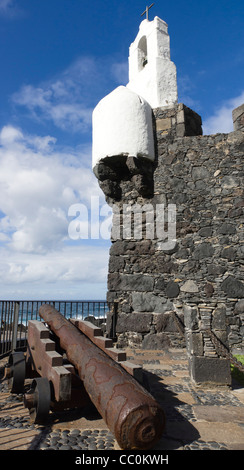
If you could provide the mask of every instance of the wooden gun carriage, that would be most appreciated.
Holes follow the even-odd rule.
[[[14,393],[23,393],[25,388],[25,381],[28,377],[33,379],[29,390],[24,393],[24,404],[29,410],[31,422],[42,423],[46,421],[50,410],[62,410],[86,406],[93,403],[116,438],[121,448],[126,449],[148,449],[161,437],[165,424],[164,413],[156,401],[142,385],[144,376],[142,368],[127,361],[125,352],[115,348],[111,339],[103,337],[101,329],[86,321],[73,319],[67,320],[50,305],[42,305],[39,311],[40,316],[44,321],[29,321],[28,330],[27,353],[15,352],[11,354],[6,373],[9,379],[10,390]]]

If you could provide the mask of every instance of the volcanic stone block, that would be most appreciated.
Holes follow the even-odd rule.
[[[125,261],[123,257],[119,256],[110,256],[109,261],[109,272],[112,273],[122,271],[124,267]]]
[[[244,299],[242,299],[238,301],[235,306],[234,313],[238,315],[241,314],[243,314],[244,312]]]
[[[110,197],[117,201],[118,200],[121,198],[121,189],[119,185],[116,181],[112,181],[109,179],[107,179],[100,182],[99,183],[100,187],[104,193],[106,195],[104,196]]]
[[[142,333],[149,332],[150,330],[151,323],[152,319],[152,314],[144,313],[135,313],[135,312],[131,314],[122,314],[124,313],[119,314],[117,320],[116,329],[117,333],[123,333],[128,331],[133,332],[138,332]]]
[[[199,290],[197,285],[194,281],[190,280],[188,280],[183,284],[180,289],[182,292],[191,293],[197,293]]]
[[[158,119],[156,122],[156,130],[158,131],[162,131],[166,130],[171,129],[172,125],[171,120],[170,118],[164,118],[162,119]]]
[[[178,330],[176,322],[174,318],[174,314],[170,312],[168,313],[169,312],[155,315],[156,319],[156,329],[158,333],[166,331],[169,332],[178,332]]]
[[[203,343],[203,337],[201,333],[193,332],[193,333],[189,335],[188,348],[188,352],[189,350],[191,354],[198,356],[203,356],[204,352]]]
[[[141,292],[149,291],[153,291],[154,279],[153,277],[149,275],[137,274],[124,274],[120,276],[120,289],[124,291],[143,291]]]
[[[232,224],[230,224],[225,222],[220,226],[219,230],[219,234],[220,233],[224,235],[230,235],[236,233],[236,229],[234,225]]]
[[[211,244],[207,242],[203,242],[203,243],[197,246],[193,254],[193,257],[198,260],[199,260],[203,259],[201,258],[212,257],[214,253],[214,249],[212,245]]]
[[[193,330],[198,330],[199,328],[199,324],[198,311],[197,307],[192,307],[188,305],[185,304],[183,307],[184,317],[185,326],[188,330],[192,331]]]
[[[174,298],[178,296],[180,292],[180,289],[178,284],[176,283],[178,282],[170,281],[167,285],[166,289],[166,293],[167,297],[172,298]]]
[[[191,356],[189,362],[191,378],[197,384],[209,383],[219,385],[230,385],[231,383],[230,363],[227,359],[217,358],[212,358],[201,356]]]
[[[209,178],[209,173],[208,169],[201,166],[197,166],[192,168],[192,177],[193,181],[200,180],[205,180]]]
[[[212,233],[213,230],[211,226],[205,226],[207,227],[202,227],[199,231],[199,235],[202,237],[211,237]]]
[[[140,312],[148,312],[163,313],[167,311],[169,311],[173,309],[173,303],[166,299],[166,298],[155,295],[153,293],[143,292],[134,292],[136,293],[132,293],[132,304],[133,310]]]
[[[218,330],[222,330],[226,331],[226,308],[225,304],[219,304],[215,310],[213,311],[212,322],[212,328]]]
[[[170,345],[170,341],[167,335],[168,334],[162,333],[155,334],[153,333],[149,333],[149,334],[145,336],[142,342],[142,348],[144,349],[159,350],[164,348],[168,348]]]
[[[228,297],[240,298],[244,297],[244,284],[233,276],[229,275],[223,282],[222,285],[222,289],[224,290]]]
[[[95,166],[93,170],[95,175],[99,181],[103,181],[108,179],[113,181],[117,181],[121,179],[120,175],[112,168],[104,163],[105,162],[101,162]]]

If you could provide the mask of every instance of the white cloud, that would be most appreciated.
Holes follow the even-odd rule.
[[[68,238],[68,229],[72,218],[68,216],[70,205],[83,204],[90,208],[91,196],[99,196],[101,206],[106,202],[91,169],[91,143],[73,147],[61,147],[58,141],[51,135],[32,135],[15,126],[6,125],[0,131],[0,298],[44,297],[71,298],[104,298],[106,289],[109,241],[72,240]],[[70,132],[90,132],[92,111],[97,102],[103,95],[104,89],[111,90],[116,80],[120,83],[125,79],[126,64],[119,64],[110,57],[97,59],[80,57],[59,75],[37,85],[25,84],[12,96],[12,102],[15,106],[15,118],[20,119],[23,112],[40,124],[48,122],[60,129]],[[97,221],[92,220],[92,226],[95,232]]]
[[[127,62],[119,62],[110,57],[80,57],[57,76],[51,79],[38,84],[36,87],[31,84],[24,84],[17,92],[12,95],[12,103],[17,107],[18,105],[17,114],[21,112],[21,106],[34,119],[40,123],[43,121],[51,121],[59,129],[71,132],[91,132],[92,112],[98,100],[103,97],[104,89],[111,91],[118,84],[126,84],[128,81],[128,66]]]
[[[11,253],[6,250],[2,250],[1,255],[0,272],[0,276],[6,284],[20,284],[29,282],[36,283],[40,282],[45,283],[53,283],[57,281],[64,281],[69,283],[76,282],[89,282],[100,283],[106,280],[107,268],[106,264],[108,259],[107,251],[100,247],[95,248],[91,246],[83,246],[75,247],[67,246],[59,250],[53,251],[47,256],[33,253],[27,257],[24,253]]]
[[[5,299],[41,299],[46,300],[50,299],[57,300],[101,299],[105,299],[106,291],[107,268],[108,262],[108,250],[100,247],[95,248],[91,246],[81,246],[77,247],[64,247],[58,250],[50,252],[48,256],[40,254],[33,254],[15,253],[2,249],[1,251],[0,274],[1,283],[0,288],[0,298]]]
[[[89,155],[80,155],[80,149],[59,149],[55,139],[50,136],[39,136],[27,135],[13,126],[5,126],[0,132],[0,277],[1,281],[0,296],[5,298],[7,293],[22,297],[29,288],[29,297],[38,297],[41,292],[44,297],[53,290],[53,296],[57,298],[62,294],[79,298],[87,296],[81,289],[84,282],[91,298],[91,285],[103,286],[105,292],[109,243],[104,243],[100,246],[92,245],[92,241],[74,243],[68,239],[68,228],[70,221],[67,213],[71,204],[80,203],[89,206],[92,196],[99,196],[102,205],[104,198],[90,167]]]
[[[59,152],[55,146],[55,139],[49,136],[42,137],[36,136],[26,136],[21,131],[9,126],[5,126],[0,133],[0,183],[0,209],[4,216],[0,220],[0,227],[4,235],[10,237],[9,245],[13,250],[29,253],[44,253],[59,246],[68,236],[68,209],[71,204],[80,203],[89,204],[92,195],[101,195],[96,179],[86,161],[84,165],[78,150],[68,153],[64,150]]]
[[[69,84],[66,84],[67,88],[65,91],[65,84],[62,84],[63,89],[63,93],[58,96],[56,90],[55,90],[57,83],[47,89],[38,87],[36,88],[31,85],[23,86],[20,91],[14,94],[12,99],[15,104],[26,107],[36,121],[47,120],[51,120],[58,128],[75,132],[81,131],[82,132],[87,130],[91,124],[92,109],[86,106],[81,102],[76,102],[72,95],[72,91],[68,89]]]
[[[32,85],[25,85],[17,92],[12,95],[12,102],[16,105],[21,106],[27,109],[31,117],[40,122],[41,120],[52,121],[58,128],[72,132],[85,132],[90,129],[91,123],[92,109],[87,100],[86,89],[87,85],[95,78],[95,60],[87,58],[81,58],[61,73],[59,77],[45,82],[36,87]]]
[[[216,110],[213,116],[211,116],[203,122],[203,130],[204,134],[208,135],[218,133],[228,133],[233,131],[232,111],[237,107],[244,103],[244,91],[238,96],[233,98],[226,101],[219,106]]]

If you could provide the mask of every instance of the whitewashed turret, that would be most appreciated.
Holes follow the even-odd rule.
[[[93,169],[97,163],[104,158],[122,155],[126,156],[145,157],[153,162],[154,159],[154,143],[152,119],[152,111],[150,106],[145,100],[124,86],[120,86],[100,101],[93,112],[93,149],[92,164]]]
[[[153,21],[145,20],[141,22],[139,31],[134,42],[131,44],[129,52],[129,82],[127,86],[129,89],[140,95],[148,101],[152,108],[167,106],[172,106],[176,104],[178,99],[176,69],[175,65],[170,59],[170,39],[168,33],[168,25],[162,20],[156,16]]]

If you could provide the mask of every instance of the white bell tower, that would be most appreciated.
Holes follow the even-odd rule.
[[[177,87],[176,66],[170,59],[170,39],[168,33],[168,25],[162,20],[156,16],[152,22],[146,19],[141,22],[138,33],[135,40],[131,45],[129,51],[129,79],[128,88],[144,98],[153,108],[168,106],[174,106],[177,102],[178,98]]]

